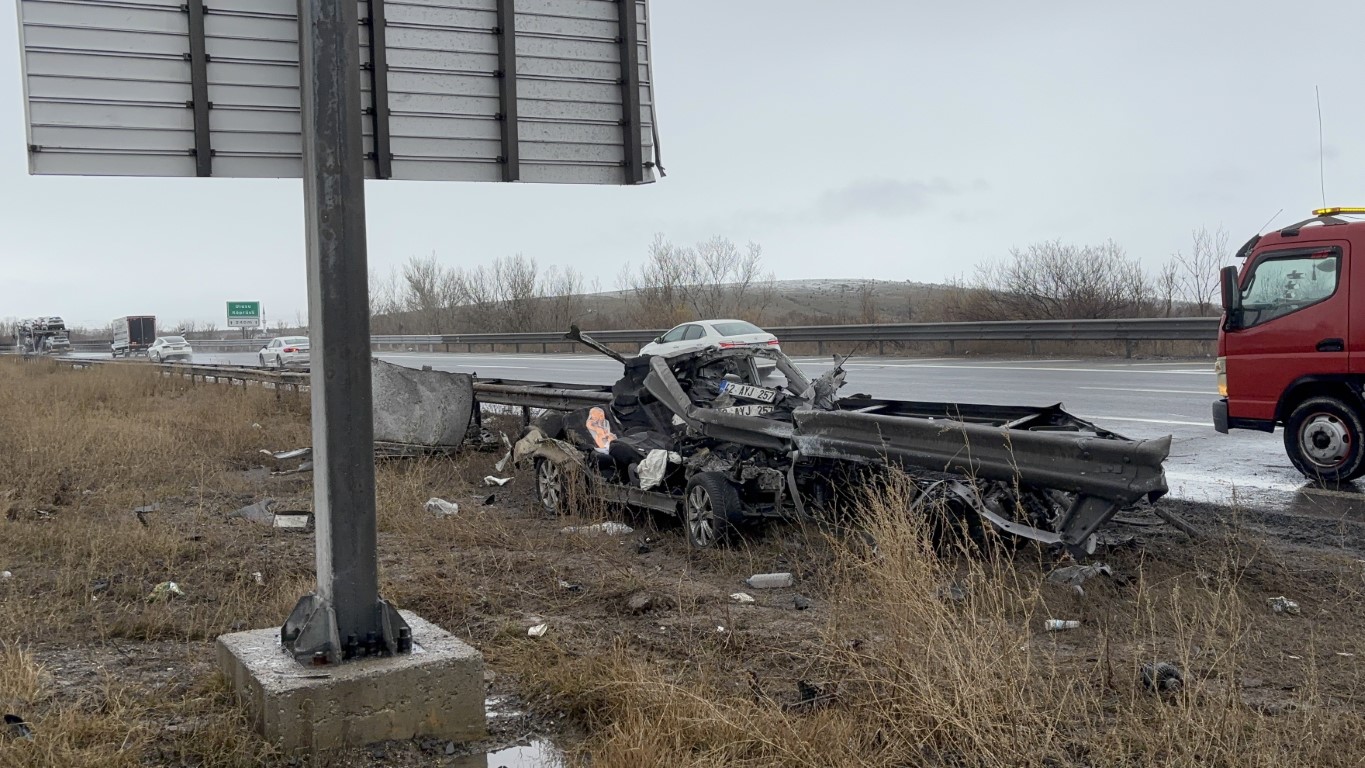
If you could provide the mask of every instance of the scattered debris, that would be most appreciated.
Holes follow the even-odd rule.
[[[1301,611],[1299,604],[1295,601],[1291,600],[1284,596],[1278,596],[1267,600],[1273,612],[1279,614],[1299,615]]]
[[[796,595],[793,601],[795,610],[802,611],[810,609],[813,604],[810,599],[801,595]]]
[[[755,599],[749,594],[741,592],[730,594],[730,599],[739,604],[751,604],[755,603]]]
[[[965,588],[955,583],[940,585],[936,591],[936,596],[940,601],[955,602],[964,602],[967,596],[967,592]]]
[[[484,486],[494,486],[501,487],[505,485],[513,479],[509,477],[505,478],[502,478],[490,475],[485,477],[483,480]]]
[[[160,503],[153,503],[153,504],[137,507],[132,510],[139,522],[144,527],[150,527],[145,515],[149,513],[159,512],[162,509]]]
[[[559,578],[558,583],[559,588],[565,590],[573,592],[579,592],[582,588],[581,584],[573,583],[567,581]]]
[[[264,586],[265,584],[262,573],[258,571],[259,572],[252,572],[251,576],[253,580],[257,585]]]
[[[312,454],[312,447],[306,447],[285,451],[275,452],[265,449],[261,449],[260,453],[270,456],[277,460],[286,460],[308,456]]]
[[[634,614],[641,614],[649,612],[654,606],[654,599],[650,594],[643,592],[638,592],[630,596],[627,602],[627,609]]]
[[[269,525],[274,522],[274,516],[273,507],[276,502],[275,498],[267,498],[252,504],[238,509],[228,514],[228,518],[239,518],[258,523]]]
[[[157,585],[146,598],[148,602],[170,599],[177,596],[183,596],[185,593],[175,581],[166,581]]]
[[[1083,583],[1097,575],[1113,576],[1113,570],[1106,564],[1100,563],[1085,565],[1074,565],[1058,568],[1047,575],[1046,582],[1069,586],[1076,591],[1078,595],[1084,596]]]
[[[271,476],[280,476],[304,473],[313,471],[314,465],[312,461],[304,461],[297,468],[288,470],[276,471],[271,472]]]
[[[425,503],[424,508],[427,512],[439,517],[450,517],[458,515],[459,511],[459,504],[435,497],[432,497]]]
[[[1072,620],[1048,619],[1045,623],[1045,627],[1046,631],[1059,631],[1077,629],[1081,626],[1080,621]]]
[[[7,713],[3,716],[3,720],[5,727],[5,734],[8,738],[27,739],[33,739],[32,731],[29,725],[25,722],[23,718],[17,715]]]
[[[8,580],[13,578],[13,574],[10,570],[6,570],[0,573],[0,581],[4,580]]]
[[[637,554],[642,555],[649,554],[652,550],[652,540],[647,537],[636,540],[636,550]]]
[[[285,511],[274,514],[273,526],[277,528],[299,530],[309,530],[312,526],[312,514],[305,511]]]
[[[111,585],[111,581],[109,579],[101,578],[91,582],[90,587],[90,591],[92,594],[98,594],[108,590]]]
[[[548,631],[548,623],[540,623],[529,628],[527,632],[529,637],[538,638],[543,637]]]
[[[483,499],[482,504],[484,506],[489,506],[495,503],[496,498],[496,494],[491,494]]]
[[[634,529],[627,525],[614,521],[609,521],[586,526],[569,526],[561,529],[560,534],[618,535],[624,535],[633,533]]]
[[[1158,693],[1175,692],[1183,689],[1183,674],[1178,666],[1173,663],[1164,662],[1148,663],[1141,665],[1141,682],[1147,689]]]
[[[835,694],[832,687],[824,687],[802,680],[797,680],[798,701],[783,707],[789,711],[810,711],[825,707],[834,700]]]
[[[262,429],[262,425],[258,423],[252,423],[251,427],[255,429]]]
[[[1348,658],[1352,658],[1356,655],[1354,653],[1346,652],[1336,652],[1337,656]]]
[[[750,587],[756,589],[775,589],[792,587],[794,583],[794,576],[788,572],[756,574],[746,579],[746,584]]]

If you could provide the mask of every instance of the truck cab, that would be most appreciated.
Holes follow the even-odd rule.
[[[1352,266],[1352,258],[1365,258],[1365,221],[1345,217],[1365,214],[1365,208],[1327,208],[1314,211],[1314,217],[1274,232],[1254,237],[1237,252],[1242,265],[1226,267],[1221,274],[1224,315],[1219,333],[1216,369],[1221,397],[1213,406],[1214,427],[1223,434],[1234,428],[1271,432],[1281,426],[1286,451],[1293,465],[1309,478],[1327,482],[1346,482],[1365,475],[1365,279],[1365,264]]]

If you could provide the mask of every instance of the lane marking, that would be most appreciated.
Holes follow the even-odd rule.
[[[1076,388],[1082,390],[1106,391],[1129,392],[1176,394],[1203,395],[1216,397],[1216,393],[1202,390],[1198,391],[1158,389],[1142,389],[1111,387],[1093,387],[1081,386]]]

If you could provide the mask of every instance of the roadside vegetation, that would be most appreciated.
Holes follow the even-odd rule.
[[[486,655],[489,692],[518,714],[492,723],[492,744],[536,733],[551,735],[571,763],[596,766],[689,765],[1355,766],[1365,752],[1365,555],[1323,546],[1288,548],[1230,510],[1184,509],[1216,536],[1196,543],[1138,513],[1100,555],[1115,573],[1086,581],[1083,594],[1044,579],[1055,564],[1031,546],[989,556],[933,553],[921,524],[903,515],[908,487],[895,480],[869,491],[856,512],[877,545],[790,525],[745,534],[726,549],[693,553],[671,523],[582,503],[570,519],[547,519],[536,509],[526,476],[501,489],[481,487],[499,454],[472,452],[459,458],[381,463],[378,496],[383,594],[471,642]],[[214,666],[212,640],[221,633],[278,624],[313,581],[312,538],[234,517],[233,510],[271,496],[279,509],[311,509],[309,475],[270,475],[274,462],[258,452],[308,445],[307,398],[257,387],[195,385],[137,365],[73,371],[46,360],[0,362],[0,568],[13,574],[0,582],[0,711],[26,718],[32,739],[0,737],[0,767],[246,766],[292,764],[251,733]],[[454,765],[443,747],[418,741],[306,757],[303,765]],[[1142,665],[1171,662],[1184,673],[1182,689],[1155,693],[1140,682]],[[567,535],[564,524],[622,518],[637,530],[626,536]],[[792,571],[796,588],[761,592],[744,586],[747,575]],[[433,495],[461,504],[460,515],[438,519],[422,507]],[[1299,614],[1274,613],[1266,601],[1284,594],[1299,602]],[[148,599],[164,581],[176,581],[183,596]],[[1046,632],[1050,618],[1078,620],[1078,630]],[[548,624],[544,638],[527,637],[529,626]]]

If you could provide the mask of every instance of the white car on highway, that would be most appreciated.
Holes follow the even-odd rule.
[[[777,337],[746,321],[733,319],[698,320],[680,324],[642,347],[639,354],[668,357],[707,348],[770,347],[779,349],[780,343]],[[765,359],[760,366],[760,373],[766,375],[776,368],[775,364]]]
[[[259,351],[259,360],[261,367],[269,368],[306,367],[310,366],[310,342],[307,337],[299,336],[290,336],[274,338]]]
[[[149,359],[153,362],[164,362],[173,360],[190,361],[193,354],[193,349],[183,336],[166,336],[157,337],[147,351]]]

